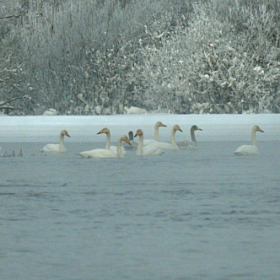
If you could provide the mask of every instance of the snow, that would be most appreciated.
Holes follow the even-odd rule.
[[[57,140],[62,129],[67,129],[71,137],[69,141],[80,142],[100,142],[104,141],[101,136],[96,134],[101,128],[108,127],[111,131],[112,137],[112,141],[116,141],[119,136],[127,133],[131,130],[134,132],[140,128],[144,131],[144,138],[153,138],[154,125],[158,120],[167,125],[167,128],[160,128],[160,139],[164,141],[169,141],[172,125],[179,124],[184,133],[177,132],[176,137],[176,141],[182,141],[190,138],[190,127],[195,124],[202,128],[204,131],[196,133],[198,141],[251,141],[251,129],[253,125],[257,124],[264,130],[264,134],[258,132],[257,137],[258,141],[280,141],[280,114],[217,115],[186,115],[164,114],[142,114],[140,115],[122,115],[100,116],[19,116],[4,117],[0,116],[0,143],[7,142],[46,142],[50,140]]]

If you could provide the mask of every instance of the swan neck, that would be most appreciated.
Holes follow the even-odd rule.
[[[63,151],[65,149],[64,140],[64,136],[61,132],[60,136],[59,149],[61,151]]]
[[[159,126],[156,125],[154,131],[154,140],[159,141]]]
[[[109,131],[106,135],[106,144],[105,149],[110,150],[110,144],[111,136]]]
[[[256,135],[256,131],[254,130],[252,130],[252,144],[255,146],[257,146]]]
[[[175,140],[175,136],[176,130],[174,129],[172,129],[171,134],[171,144],[176,147],[178,147]]]
[[[137,155],[143,155],[143,135],[139,135],[139,143],[137,149]]]
[[[119,139],[117,145],[117,153],[119,158],[123,158],[124,157],[123,152],[121,148],[121,145],[122,139]]]
[[[191,138],[192,142],[197,143],[196,136],[195,138],[194,128],[191,128]]]

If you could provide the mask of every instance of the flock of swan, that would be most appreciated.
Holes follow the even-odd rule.
[[[171,142],[169,143],[160,141],[159,136],[159,127],[167,127],[162,122],[158,121],[154,127],[154,139],[144,139],[144,134],[142,130],[138,129],[134,136],[132,131],[129,132],[129,137],[125,135],[122,136],[118,139],[117,146],[110,146],[111,134],[109,128],[104,128],[96,134],[106,134],[106,144],[104,149],[96,149],[80,152],[79,155],[85,158],[123,158],[126,153],[126,148],[135,147],[133,139],[139,136],[139,142],[136,148],[136,156],[161,155],[166,150],[196,149],[199,148],[198,147],[195,135],[195,131],[202,131],[202,129],[195,125],[192,126],[190,130],[191,136],[191,141],[186,141],[177,143],[175,139],[175,135],[177,131],[183,132],[182,131],[179,125],[174,125],[171,132]],[[256,132],[264,132],[258,125],[254,125],[251,132],[252,136],[252,145],[242,145],[233,153],[236,155],[258,155],[259,153],[256,140]],[[64,136],[71,137],[66,130],[62,130],[60,134],[60,140],[59,144],[48,144],[42,148],[41,152],[65,152],[66,150],[64,142]]]

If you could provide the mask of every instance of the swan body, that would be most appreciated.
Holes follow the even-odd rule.
[[[194,132],[198,130],[202,131],[203,130],[196,125],[193,125],[190,130],[191,137],[191,141],[184,141],[177,144],[180,149],[190,149],[194,150],[198,148],[196,139],[195,134]]]
[[[110,130],[108,128],[104,128],[97,133],[97,134],[101,134],[105,133],[106,135],[106,142],[105,149],[110,150],[116,154],[117,156],[117,146],[112,146],[110,145],[111,135]],[[121,148],[123,153],[126,154],[126,152],[122,146]]]
[[[167,126],[163,124],[163,123],[159,121],[157,122],[156,123],[154,127],[154,139],[144,139],[143,144],[144,146],[152,144],[156,142],[159,142],[159,128],[161,127],[165,127]]]
[[[57,111],[56,110],[51,108],[51,109],[46,110],[43,114],[45,116],[49,116],[58,115]]]
[[[178,131],[182,132],[182,131],[179,125],[174,125],[171,132],[171,143],[163,142],[157,142],[157,141],[151,144],[152,145],[157,147],[163,150],[178,150],[179,148],[175,140],[175,135],[176,131]]]
[[[147,111],[144,109],[138,107],[132,106],[129,108],[126,106],[124,108],[124,112],[127,114],[147,114]]]
[[[65,152],[66,150],[66,148],[64,142],[64,136],[70,137],[70,136],[66,130],[62,130],[60,134],[60,140],[59,144],[48,144],[41,149],[41,152]]]
[[[139,137],[139,142],[136,153],[137,156],[157,155],[159,155],[163,153],[163,151],[155,145],[152,144],[147,146],[143,147],[143,131],[140,129],[138,129],[134,137],[140,136]]]
[[[96,149],[79,153],[79,154],[81,157],[90,158],[118,158],[116,157],[123,158],[124,156],[124,154],[121,148],[121,144],[123,141],[127,143],[128,144],[130,143],[128,137],[125,135],[124,135],[120,137],[117,144],[117,153],[114,152],[114,151],[106,149]]]
[[[259,126],[255,125],[256,126],[253,126],[251,134],[252,136],[252,145],[243,145],[238,148],[237,149],[234,153],[236,155],[245,155],[243,156],[252,155],[258,155],[259,153],[258,146],[257,148],[256,136],[256,132],[264,132]]]

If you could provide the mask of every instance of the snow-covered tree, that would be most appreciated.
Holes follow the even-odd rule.
[[[201,6],[195,5],[193,15],[186,28],[183,21],[179,24],[169,37],[162,37],[162,47],[146,46],[142,49],[145,58],[141,72],[146,85],[147,102],[155,109],[160,106],[177,113],[241,113],[245,111],[255,112],[272,111],[278,111],[280,74],[279,67],[279,46],[275,45],[271,47],[271,42],[265,37],[268,32],[264,31],[271,23],[271,14],[263,7],[259,7],[259,13],[255,14],[249,8],[240,8],[240,13],[247,19],[244,23],[250,31],[236,33],[236,27],[221,21],[217,13],[208,11],[214,6],[209,5]],[[255,35],[254,28],[263,28]],[[259,47],[263,49],[260,57]],[[252,41],[257,34],[259,38]]]

